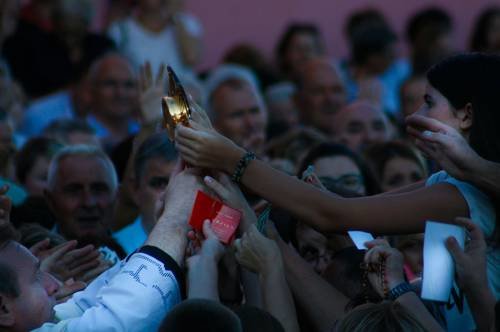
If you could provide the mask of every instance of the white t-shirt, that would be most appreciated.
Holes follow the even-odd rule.
[[[147,61],[151,63],[153,75],[156,75],[161,64],[164,63],[171,66],[179,76],[191,75],[191,69],[183,64],[175,33],[175,28],[169,25],[160,32],[152,32],[144,29],[134,18],[130,17],[121,21],[113,23],[110,27],[108,33],[109,37],[114,40],[120,52],[128,58],[136,69],[137,69]],[[201,37],[202,33],[202,26],[196,18],[188,14],[182,13],[177,18],[190,34],[196,37]]]

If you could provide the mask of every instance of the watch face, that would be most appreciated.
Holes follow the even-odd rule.
[[[165,128],[167,129],[169,138],[173,141],[175,136],[175,127],[180,123],[185,125],[189,125],[189,120],[191,115],[191,111],[189,105],[186,94],[175,73],[169,65],[167,69],[169,76],[169,91],[168,95],[162,98],[162,108],[164,121],[163,122]]]

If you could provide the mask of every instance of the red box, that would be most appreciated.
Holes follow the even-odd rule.
[[[222,243],[229,244],[232,240],[240,222],[242,216],[241,212],[232,208],[213,198],[201,191],[198,191],[196,197],[189,222],[189,224],[196,232],[202,232],[203,222],[204,220],[208,219],[212,221],[212,229]]]

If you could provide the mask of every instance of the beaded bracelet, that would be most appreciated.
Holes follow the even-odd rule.
[[[232,180],[236,183],[240,183],[242,177],[248,165],[252,160],[256,159],[256,155],[251,152],[247,152],[239,161],[232,176]]]

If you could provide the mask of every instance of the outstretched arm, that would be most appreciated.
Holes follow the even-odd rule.
[[[469,216],[468,207],[465,200],[456,188],[448,184],[439,184],[405,193],[350,199],[340,198],[317,189],[297,179],[276,170],[263,161],[255,160],[250,162],[242,177],[242,184],[274,205],[286,210],[318,230],[330,232],[358,229],[379,233],[414,233],[423,231],[425,220],[451,221],[457,216]],[[185,160],[190,164],[202,167],[219,169],[231,175],[245,151],[223,136],[212,130],[206,130],[193,121],[192,128],[179,126],[176,131],[176,145]]]
[[[242,179],[243,184],[257,194],[283,209],[288,211],[310,225],[322,231],[345,231],[355,229],[365,230],[377,233],[392,233],[423,232],[425,220],[432,220],[451,221],[457,216],[467,216],[469,211],[465,200],[456,188],[448,184],[439,184],[405,193],[361,198],[342,198],[321,191],[281,172],[275,170],[262,161],[253,161],[248,167]]]

